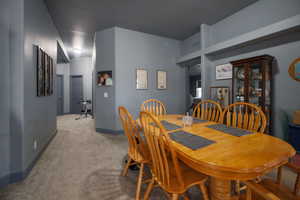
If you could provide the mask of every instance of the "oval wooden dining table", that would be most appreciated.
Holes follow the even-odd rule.
[[[180,130],[215,141],[215,143],[199,149],[193,150],[174,141],[173,140],[174,147],[180,159],[189,166],[194,169],[209,176],[210,176],[209,185],[210,195],[212,200],[235,200],[240,198],[232,194],[232,189],[231,184],[232,180],[250,180],[263,175],[271,170],[287,163],[290,157],[294,156],[296,152],[292,146],[279,138],[260,133],[254,133],[238,137],[213,129],[207,127],[208,125],[217,124],[214,122],[205,122],[201,123],[193,123],[193,125],[188,127],[184,127]],[[183,127],[182,119],[183,115],[165,115],[163,116],[159,116],[159,120],[163,120]]]

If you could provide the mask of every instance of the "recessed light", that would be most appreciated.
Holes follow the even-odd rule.
[[[75,54],[81,54],[82,52],[82,50],[77,48],[74,48],[73,51]]]

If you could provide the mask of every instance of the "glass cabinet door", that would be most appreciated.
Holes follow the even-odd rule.
[[[264,103],[263,99],[264,93],[264,88],[263,73],[263,69],[261,65],[262,64],[256,63],[252,64],[251,63],[251,67],[249,69],[248,78],[249,76],[249,87],[248,85],[249,102],[258,106],[262,106]]]
[[[247,82],[246,76],[245,69],[243,65],[239,66],[237,66],[233,68],[233,73],[234,77],[233,79],[234,83],[233,92],[233,102],[245,102],[247,101],[246,94],[246,88],[245,90],[246,80]]]

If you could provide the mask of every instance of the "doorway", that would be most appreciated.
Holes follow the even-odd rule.
[[[70,79],[70,90],[71,108],[71,113],[74,114],[80,114],[81,112],[81,106],[80,102],[83,98],[83,76],[81,75],[77,75],[75,76],[71,76]]]
[[[63,75],[58,75],[56,76],[57,82],[57,91],[56,89],[57,93],[57,115],[63,115],[64,113],[64,79]]]

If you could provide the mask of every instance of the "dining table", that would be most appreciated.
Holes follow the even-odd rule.
[[[237,134],[237,131],[233,134],[225,128],[224,130],[217,127],[226,126],[219,123],[210,121],[194,119],[192,124],[188,126],[183,123],[183,119],[184,115],[168,114],[159,116],[159,120],[170,125],[174,125],[175,128],[167,129],[168,134],[182,133],[191,136],[189,143],[197,143],[198,140],[196,136],[208,141],[198,148],[192,148],[185,144],[172,139],[172,143],[179,159],[193,169],[209,176],[209,191],[211,200],[236,200],[240,198],[238,195],[234,194],[232,184],[236,180],[243,181],[255,179],[264,175],[274,169],[286,164],[290,158],[294,156],[296,152],[292,146],[286,142],[278,138],[267,134],[242,130],[238,130],[244,134]]]

